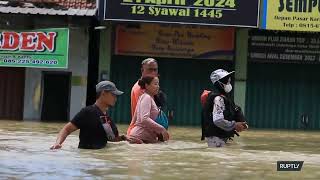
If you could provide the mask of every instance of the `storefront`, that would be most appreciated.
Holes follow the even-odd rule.
[[[210,73],[215,69],[222,68],[229,70],[234,69],[234,28],[217,28],[194,26],[162,25],[155,24],[145,24],[141,23],[136,27],[131,28],[128,24],[118,24],[116,32],[115,54],[112,58],[111,69],[111,79],[119,84],[120,87],[125,90],[126,96],[118,99],[119,109],[130,109],[130,99],[129,97],[131,88],[140,76],[141,61],[147,57],[153,57],[157,59],[159,65],[160,81],[161,88],[168,96],[168,103],[167,112],[173,114],[174,118],[171,122],[173,124],[195,125],[199,123],[198,121],[200,116],[201,109],[199,97],[203,89],[210,89],[211,85],[209,78]],[[118,113],[117,117],[124,118],[129,122],[130,112],[117,111]]]
[[[249,33],[248,75],[247,84],[246,114],[252,127],[261,128],[296,129],[320,129],[319,97],[318,94],[320,87],[319,83],[320,77],[320,39],[319,28],[315,27],[320,23],[319,12],[317,7],[296,4],[287,6],[283,2],[278,0],[277,2],[267,3],[270,1],[264,1],[264,18],[262,22],[262,28],[270,30],[251,30]]]
[[[168,95],[168,102],[167,113],[174,116],[170,123],[177,125],[199,125],[201,115],[200,95],[203,89],[210,89],[212,85],[209,78],[211,72],[216,69],[221,68],[228,70],[235,70],[237,60],[242,61],[236,58],[236,51],[243,47],[236,47],[237,31],[236,27],[240,26],[245,27],[257,27],[259,1],[253,1],[249,4],[232,1],[224,4],[215,4],[214,1],[206,1],[204,6],[198,5],[199,1],[160,1],[146,1],[144,4],[139,1],[127,1],[123,2],[110,0],[104,4],[106,10],[103,16],[103,20],[112,21],[114,31],[112,33],[115,37],[112,41],[112,45],[109,70],[105,71],[118,86],[125,91],[125,95],[119,98],[116,107],[116,111],[112,114],[114,119],[119,122],[128,124],[131,120],[130,113],[130,92],[133,85],[140,77],[140,71],[141,61],[147,57],[152,57],[157,59],[159,65],[160,81],[161,89]],[[128,21],[125,23],[120,21]]]
[[[89,38],[85,21],[76,28],[69,28],[65,18],[39,16],[27,17],[22,18],[24,15],[1,15],[1,19],[10,22],[15,22],[15,24],[3,25],[0,32],[0,95],[1,100],[0,113],[0,119],[31,120],[58,121],[68,121],[80,109],[86,105],[86,98],[87,82]],[[19,21],[24,18],[23,22]]]

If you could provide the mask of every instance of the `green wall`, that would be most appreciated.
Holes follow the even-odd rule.
[[[247,64],[248,44],[248,29],[241,28],[240,30],[240,28],[236,30],[236,46],[235,67],[235,72],[234,93],[234,99],[235,103],[241,107],[244,112],[245,112],[246,91],[247,69]]]
[[[241,106],[245,110],[246,91],[247,65],[248,29],[236,29],[236,47],[235,65],[231,61],[211,60],[198,60],[186,59],[164,58],[157,58],[159,63],[160,81],[160,85],[162,90],[168,94],[168,106],[167,111],[173,112],[174,117],[170,124],[181,125],[200,125],[200,115],[201,111],[200,96],[203,89],[211,89],[211,82],[209,78],[211,72],[216,69],[221,68],[228,70],[236,70],[235,77],[234,94],[235,102]],[[107,74],[108,79],[115,82],[119,88],[125,92],[124,96],[119,97],[118,102],[112,112],[112,117],[116,122],[128,124],[131,120],[130,113],[130,94],[131,88],[140,76],[140,63],[146,57],[122,56],[111,56],[112,44],[112,27],[108,24],[104,24],[107,28],[100,31],[100,48],[99,71],[99,79],[102,72]]]
[[[231,71],[233,66],[231,61],[203,60],[182,59],[164,58],[157,58],[159,66],[160,80],[160,88],[167,94],[168,102],[167,112],[173,112],[174,117],[170,122],[171,125],[200,125],[201,119],[201,112],[200,95],[204,89],[211,89],[212,84],[209,78],[212,71],[216,69],[221,68]],[[121,123],[129,124],[131,119],[130,114],[130,92],[133,85],[140,76],[140,67],[141,61],[146,57],[122,56],[113,56],[111,80],[115,81],[118,87],[126,93],[121,98],[120,96],[112,114],[114,121]]]
[[[100,29],[100,39],[99,58],[99,77],[98,81],[102,80],[101,79],[101,75],[103,72],[104,76],[104,79],[110,79],[111,58],[112,54],[111,52],[112,48],[112,28],[111,23],[105,22],[104,23],[100,25],[105,27],[105,29]]]
[[[248,78],[246,110],[248,121],[251,127],[260,128],[285,129],[320,129],[320,103],[320,98],[319,94],[320,90],[320,73],[319,71],[320,65],[292,64],[285,64],[249,63],[248,70]],[[308,120],[307,126],[302,125],[302,116],[305,115]]]

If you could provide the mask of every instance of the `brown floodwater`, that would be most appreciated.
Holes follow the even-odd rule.
[[[243,179],[320,179],[320,132],[288,131],[274,131],[252,130],[244,132],[225,148],[207,148],[206,142],[200,141],[200,127],[170,127],[171,140],[165,143],[157,144],[130,144],[126,142],[109,143],[106,148],[98,150],[81,150],[77,148],[78,142],[78,132],[71,134],[67,139],[61,150],[48,150],[55,141],[58,131],[63,127],[64,123],[26,122],[0,120],[0,179],[109,179],[132,179],[136,180],[145,179]],[[276,161],[305,161],[301,172],[277,172]],[[125,133],[127,125],[119,125],[120,132]]]

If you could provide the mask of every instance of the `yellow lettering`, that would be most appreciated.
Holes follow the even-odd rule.
[[[154,7],[149,7],[149,15],[154,15],[155,13]]]
[[[175,0],[175,5],[186,5],[186,0]]]
[[[122,0],[123,3],[136,3],[134,4],[143,3],[147,4],[164,5],[186,5],[186,0]]]
[[[159,8],[155,8],[155,16],[158,16],[160,13],[161,9]]]
[[[145,0],[145,3],[148,4],[155,4],[157,2],[154,0]]]
[[[236,0],[227,0],[225,4],[225,5],[231,7],[229,8],[234,8],[236,6],[235,1]]]
[[[166,9],[162,9],[161,14],[162,15],[168,15],[168,9],[164,8]]]
[[[175,16],[177,16],[178,12],[178,9],[169,9],[169,11],[170,15]]]
[[[203,2],[202,4],[203,0],[196,0],[196,3],[195,1],[194,6],[203,6]]]
[[[170,4],[166,2],[168,1],[164,0],[157,0],[156,4],[158,5],[162,5],[163,3],[163,5],[168,4]]]
[[[221,0],[216,3],[216,7],[225,7],[224,2],[225,4],[225,0]]]
[[[188,16],[189,12],[190,9],[180,9],[179,12],[179,16]]]

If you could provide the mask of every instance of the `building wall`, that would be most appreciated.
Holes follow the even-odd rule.
[[[102,26],[104,26],[107,28],[105,29],[100,31],[100,46],[101,48],[99,50],[99,81],[102,80],[106,80],[110,79],[111,62],[111,58],[112,40],[112,28],[110,23],[103,22]]]
[[[167,105],[164,111],[170,117],[170,125],[201,125],[201,111],[200,96],[204,89],[212,90],[212,83],[209,77],[212,71],[218,69],[222,68],[229,71],[234,70],[234,62],[232,61],[232,56],[229,55],[230,58],[212,59],[195,59],[176,57],[177,58],[167,57],[154,57],[158,61],[160,77],[160,89],[167,94]],[[112,108],[111,115],[115,122],[128,124],[131,120],[130,103],[130,92],[133,85],[141,75],[140,74],[141,61],[148,57],[138,56],[130,56],[118,55],[112,56],[111,67],[111,74],[110,79],[115,82],[120,90],[124,91],[124,95],[118,98],[117,102],[114,108]],[[229,41],[234,44],[234,38],[227,38],[223,41]],[[201,44],[201,40],[194,45]],[[213,40],[213,44],[218,43]],[[139,42],[143,44],[148,42]]]
[[[234,92],[234,99],[235,103],[241,107],[243,111],[244,112],[245,112],[246,96],[247,76],[247,65],[248,59],[247,61],[248,47],[248,29],[241,28],[238,28],[236,32],[236,46],[235,67],[235,71]]]
[[[68,69],[60,69],[30,68],[26,68],[25,96],[24,101],[24,114],[23,119],[28,120],[39,120],[41,116],[41,81],[42,71],[66,71],[72,73],[71,96],[70,103],[70,111],[69,118],[72,118],[80,109],[86,105],[87,82],[88,60],[88,46],[89,40],[87,28],[83,27],[84,28],[71,28],[69,34],[69,56]]]

